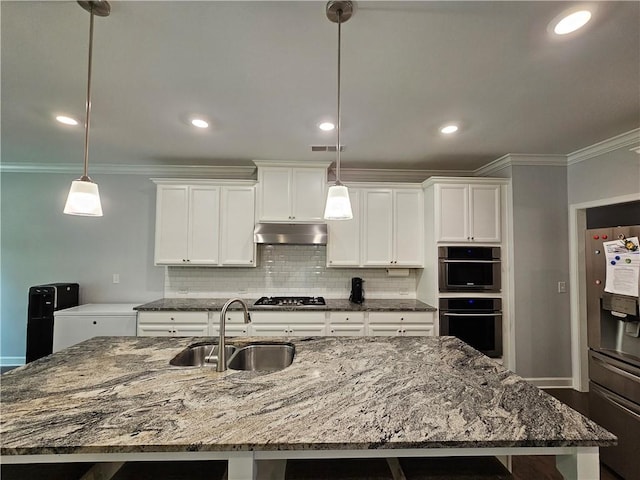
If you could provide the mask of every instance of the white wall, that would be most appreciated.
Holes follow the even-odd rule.
[[[597,201],[640,192],[640,155],[626,146],[568,165],[568,203],[571,205]],[[636,134],[640,143],[640,133]]]
[[[148,302],[163,296],[164,269],[153,266],[155,187],[148,177],[133,175],[98,175],[93,177],[99,184],[105,217],[95,218],[64,215],[62,211],[70,183],[75,175],[44,173],[1,173],[1,254],[0,357],[5,364],[20,363],[25,353],[28,289],[32,285],[55,282],[76,282],[80,284],[80,303]],[[113,273],[120,273],[120,284],[112,284]]]

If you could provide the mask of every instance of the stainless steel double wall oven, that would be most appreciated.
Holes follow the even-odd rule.
[[[486,355],[492,357],[501,357],[503,352],[502,345],[502,300],[498,297],[485,296],[484,294],[501,293],[501,247],[470,246],[447,246],[438,248],[439,260],[439,291],[446,294],[450,293],[455,294],[464,293],[465,297],[457,295],[439,299],[440,335],[451,335],[459,338]]]

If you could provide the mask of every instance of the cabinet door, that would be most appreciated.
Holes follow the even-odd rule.
[[[364,201],[363,234],[362,240],[363,248],[363,259],[362,264],[366,266],[387,266],[391,265],[392,257],[392,232],[393,228],[392,193],[392,189],[374,189],[370,190],[364,190]]]
[[[134,313],[128,316],[111,316],[79,317],[75,316],[63,317],[56,317],[54,321],[53,348],[53,353],[67,347],[97,336],[136,336],[136,318]]]
[[[138,324],[137,332],[137,336],[151,336],[168,337],[175,336],[175,326],[170,324]]]
[[[434,336],[434,325],[404,325],[401,327],[401,331],[402,336]]]
[[[249,331],[251,336],[268,336],[281,337],[289,335],[289,329],[288,325],[280,324],[269,324],[261,325],[249,324]]]
[[[249,332],[249,325],[245,324],[240,325],[236,324],[231,325],[227,324],[225,327],[225,336],[248,336]],[[211,336],[219,336],[219,324],[212,324],[211,331]]]
[[[209,325],[200,325],[198,324],[194,325],[184,324],[174,326],[174,331],[173,336],[209,336]]]
[[[355,189],[349,188],[349,194],[353,215],[353,219],[344,221],[327,221],[328,229],[327,258],[329,267],[344,266],[356,266],[360,265],[360,244],[361,210],[360,206],[361,192]]]
[[[259,200],[259,219],[263,221],[286,221],[291,220],[292,215],[291,210],[291,186],[292,182],[291,177],[292,173],[290,168],[264,167],[260,169]]]
[[[255,222],[255,187],[239,187],[222,187],[221,222],[220,233],[221,237],[220,264],[225,265],[255,266],[255,254],[256,248],[253,237]]]
[[[326,193],[326,169],[310,168],[294,168],[292,171],[292,204],[291,219],[298,221],[319,221],[323,219]]]
[[[220,203],[220,188],[207,186],[190,186],[189,243],[189,249],[188,264],[214,265],[219,263],[220,221],[219,217]]]
[[[326,328],[325,324],[296,324],[294,325],[289,325],[288,335],[293,336],[326,336]]]
[[[176,186],[162,185],[157,187],[155,254],[155,264],[159,265],[174,264],[185,264],[188,258],[189,190],[187,186]]]
[[[423,239],[423,230],[424,220],[423,209],[423,196],[421,190],[397,190],[394,195],[394,253],[393,264],[399,266],[409,266],[420,267],[424,266],[423,257],[424,244]]]
[[[501,215],[501,203],[500,201],[501,185],[469,185],[470,207],[470,240],[477,242],[499,242],[501,238],[501,227],[500,223]]]
[[[470,240],[469,225],[469,190],[467,184],[444,184],[435,186],[435,194],[436,240],[442,242],[466,242]]]
[[[402,330],[400,326],[395,325],[373,324],[369,324],[367,331],[367,335],[372,336],[401,336]]]
[[[365,327],[362,323],[360,324],[336,324],[338,325],[330,324],[328,332],[328,336],[365,336]]]

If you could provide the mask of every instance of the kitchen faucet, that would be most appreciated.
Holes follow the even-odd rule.
[[[251,320],[247,305],[241,298],[232,298],[227,301],[222,308],[220,315],[219,335],[218,344],[218,353],[216,369],[218,372],[222,372],[226,370],[225,334],[225,322],[227,309],[235,302],[239,302],[242,306],[244,311],[244,323],[250,324]],[[209,357],[212,355],[214,347],[212,347]]]

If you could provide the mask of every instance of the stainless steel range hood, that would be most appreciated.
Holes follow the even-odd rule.
[[[260,223],[256,225],[254,232],[254,241],[258,244],[280,244],[303,245],[326,245],[327,241],[327,224],[298,224],[276,223]]]

